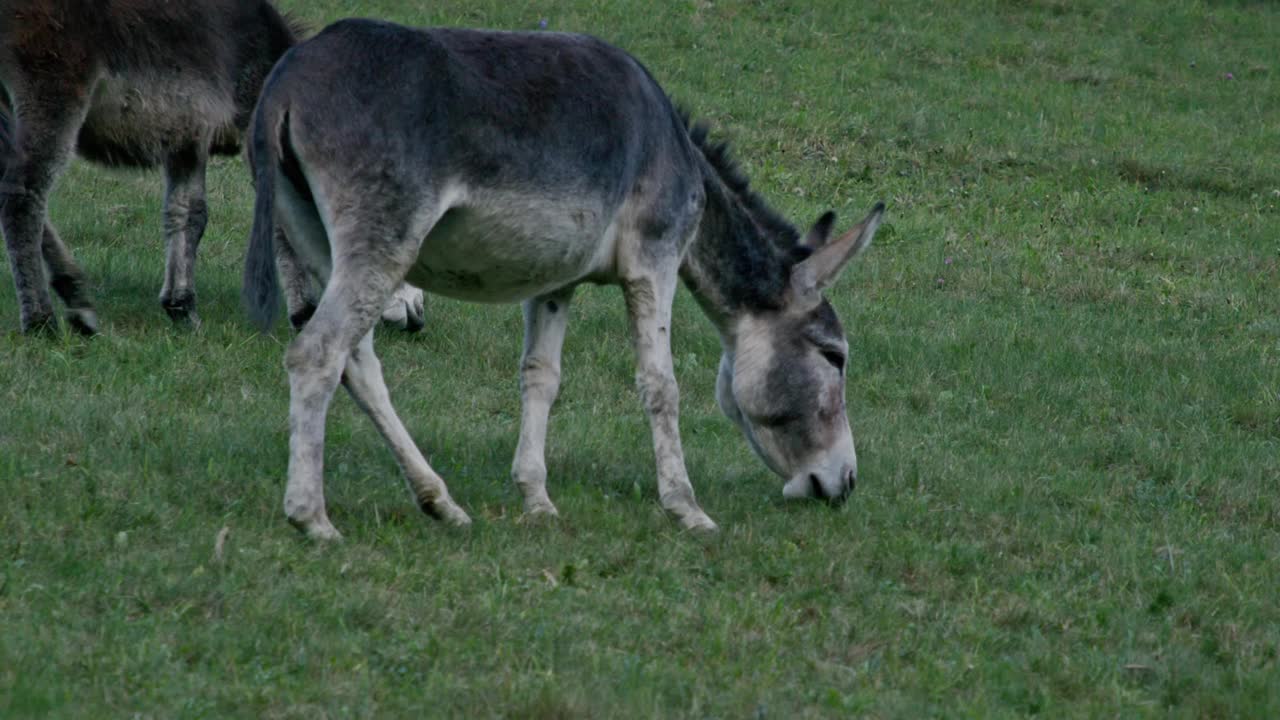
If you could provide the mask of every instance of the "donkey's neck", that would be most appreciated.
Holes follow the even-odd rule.
[[[707,316],[719,331],[724,342],[731,342],[734,320],[744,313],[781,308],[789,277],[789,268],[784,252],[772,242],[740,197],[725,184],[715,169],[703,161],[706,201],[698,231],[686,254],[680,269],[681,278]]]

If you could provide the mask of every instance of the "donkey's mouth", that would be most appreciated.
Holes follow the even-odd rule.
[[[824,479],[818,472],[801,472],[786,483],[783,489],[784,498],[789,500],[804,499],[823,501],[834,507],[839,507],[845,503],[856,485],[856,473],[851,469],[845,469],[832,477]]]

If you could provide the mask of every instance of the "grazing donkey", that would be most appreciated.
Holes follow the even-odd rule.
[[[89,160],[111,166],[163,167],[167,185],[164,202],[164,229],[167,246],[165,276],[159,302],[175,321],[196,324],[194,270],[197,247],[206,225],[205,168],[209,154],[235,154],[263,81],[273,64],[296,40],[298,29],[265,0],[0,0],[0,219],[20,305],[22,329],[27,332],[57,329],[48,285],[66,302],[68,324],[84,334],[96,333],[99,324],[85,287],[85,276],[47,219],[46,205],[54,183],[75,150]],[[412,328],[421,327],[421,297],[404,288],[398,314],[392,305],[387,318]],[[46,286],[45,264],[51,275]]]
[[[687,529],[713,530],[716,526],[697,504],[685,467],[678,426],[678,396],[670,350],[671,307],[678,277],[682,278],[719,332],[723,346],[717,385],[718,402],[770,468],[786,479],[784,496],[842,500],[854,486],[857,459],[845,411],[843,370],[848,349],[840,321],[821,293],[848,260],[870,242],[882,217],[882,204],[847,234],[828,242],[835,216],[826,212],[804,237],[749,190],[746,180],[700,126],[689,126],[638,60],[600,41],[579,35],[406,28],[369,19],[338,22],[285,55],[269,77],[250,127],[249,154],[258,193],[245,275],[245,300],[259,325],[270,325],[280,296],[275,254],[326,279],[319,305],[285,352],[290,386],[290,453],[284,507],[289,520],[313,538],[339,538],[325,510],[322,475],[325,417],[333,392],[341,381],[389,442],[423,511],[460,526],[470,521],[413,442],[390,403],[371,333],[379,309],[403,278],[430,292],[483,302],[523,301],[525,338],[521,369],[522,417],[512,473],[528,513],[557,514],[545,490],[544,440],[549,411],[557,393],[567,309],[575,286],[584,282],[620,284],[626,301],[637,360],[637,383],[653,431],[660,501]],[[291,315],[299,299],[288,293]]]
[[[75,150],[85,158],[110,166],[163,167],[166,179],[164,218],[167,252],[161,304],[174,320],[196,322],[193,274],[196,249],[206,225],[205,166],[210,153],[234,154],[264,78],[277,59],[295,42],[295,30],[266,0],[201,0],[181,3],[164,0],[0,0],[0,112],[12,112],[11,147],[3,159],[0,216],[20,305],[23,331],[53,330],[57,326],[42,264],[50,270],[49,286],[66,302],[68,324],[87,335],[97,331],[97,318],[86,292],[84,275],[47,219],[46,206],[53,185]]]

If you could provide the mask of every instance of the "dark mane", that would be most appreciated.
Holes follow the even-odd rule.
[[[691,140],[709,164],[751,217],[782,249],[791,250],[796,249],[801,235],[795,227],[776,211],[769,207],[765,200],[750,187],[750,180],[733,159],[727,141],[712,141],[709,137],[711,125],[702,121],[694,121],[688,111],[681,109],[680,116]]]
[[[758,310],[777,310],[784,306],[790,279],[790,268],[810,254],[812,250],[800,242],[801,233],[751,189],[748,178],[731,157],[727,143],[710,141],[708,124],[692,121],[689,114],[681,110],[680,119],[691,142],[705,162],[701,166],[707,193],[707,201],[697,238],[689,252],[682,275],[696,297],[714,294],[722,305],[721,311],[742,308]]]

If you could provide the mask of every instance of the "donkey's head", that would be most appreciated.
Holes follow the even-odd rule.
[[[742,314],[736,319],[733,348],[722,355],[717,382],[717,400],[724,413],[739,426],[753,449],[771,469],[786,480],[783,492],[786,498],[810,497],[842,502],[854,487],[857,473],[856,452],[845,408],[845,367],[849,348],[838,316],[822,294],[849,261],[870,243],[882,218],[884,206],[879,203],[863,221],[842,236],[829,241],[836,216],[826,212],[801,241],[809,256],[790,267],[790,280],[781,309]]]

